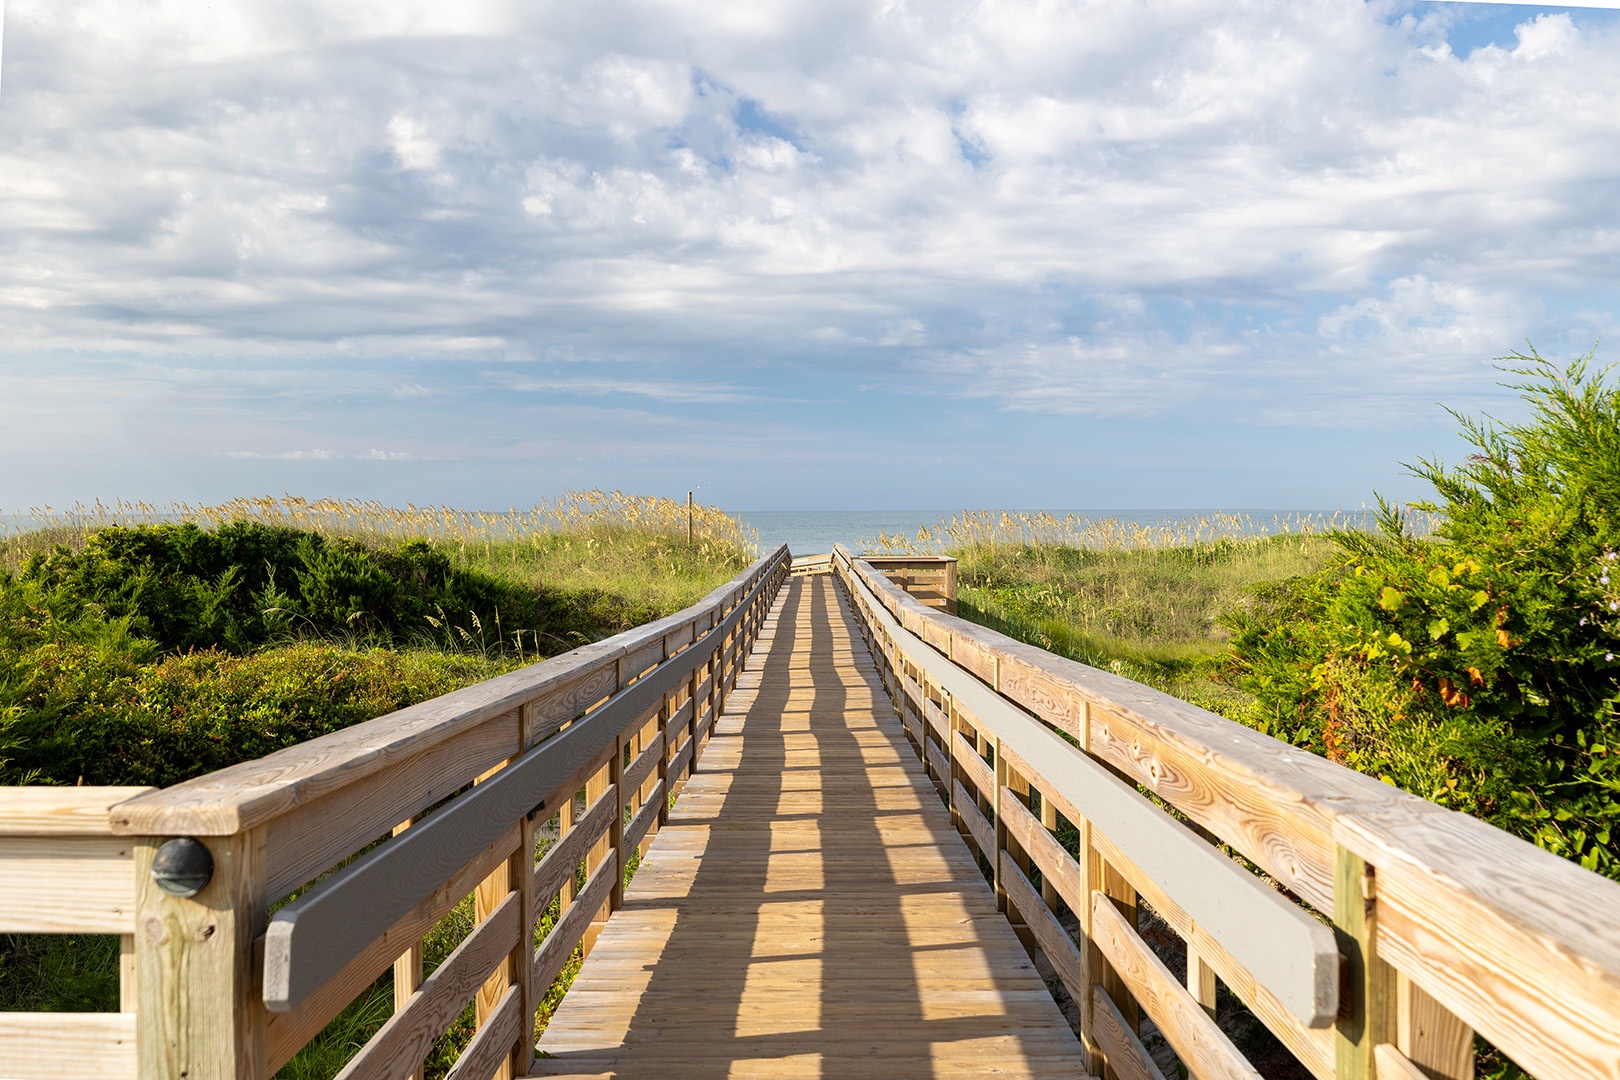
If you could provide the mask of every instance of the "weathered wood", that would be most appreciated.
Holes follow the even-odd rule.
[[[411,944],[420,942],[424,933],[475,889],[520,841],[520,831],[514,822],[511,828],[366,948],[291,1012],[270,1012],[267,1022],[268,1060],[272,1073],[290,1060],[306,1042],[320,1032],[335,1015],[368,986]]]
[[[588,851],[604,833],[618,807],[617,791],[609,787],[546,853],[533,870],[534,892],[542,906],[566,884],[573,881],[576,870]]]
[[[240,836],[208,838],[214,868],[212,881],[191,899],[165,894],[148,873],[136,873],[137,1056],[140,1080],[264,1080],[268,1077],[266,1019],[254,980],[254,942],[265,920],[265,836],[262,827]],[[136,843],[135,866],[149,868],[160,841],[141,837]]]
[[[1404,975],[1398,974],[1396,986],[1396,1046],[1406,1058],[1412,1062],[1428,1080],[1474,1080],[1473,1031]]]
[[[75,836],[59,833],[45,836],[0,835],[0,925],[6,932],[67,934],[72,933],[124,934],[135,927],[136,897],[135,843],[132,837]]]
[[[555,923],[533,955],[532,962],[535,980],[538,985],[549,988],[579,945],[595,913],[608,898],[615,878],[621,874],[616,859],[608,859],[597,867],[580,893],[577,902]]]
[[[396,1016],[406,1008],[411,998],[420,988],[424,980],[424,943],[420,938],[413,941],[408,949],[395,960],[393,968],[394,998],[393,1003]],[[395,1074],[413,1080],[424,1080],[424,1072],[425,1052],[409,1070]],[[414,818],[396,826],[394,833],[398,835],[414,823]]]
[[[1008,830],[1042,873],[1043,881],[1076,913],[1089,904],[1080,864],[1030,812],[1009,792],[1004,794],[1002,806]]]
[[[656,737],[647,744],[624,771],[624,786],[627,793],[637,793],[656,770],[665,748],[661,731]]]
[[[75,837],[111,835],[108,810],[115,805],[156,790],[150,787],[40,787],[8,787],[0,804],[0,837],[17,836],[52,836]]]
[[[1376,813],[1364,808],[1336,822],[1343,845],[1377,866],[1377,952],[1442,1005],[1540,1079],[1620,1077],[1620,923],[1611,914],[1620,910],[1620,886],[1465,816],[1431,806],[1411,813],[1395,807]]]
[[[446,1080],[489,1080],[498,1075],[511,1056],[513,1044],[523,1036],[524,1021],[518,989],[514,987],[509,989],[493,1011],[488,1022],[480,1028],[446,1076]]]
[[[979,853],[989,860],[995,856],[994,831],[988,819],[979,811],[972,797],[958,781],[955,786],[958,794],[957,811]]]
[[[392,825],[416,815],[462,788],[470,780],[510,758],[519,735],[518,712],[507,712],[475,726],[453,741],[401,760],[385,771],[377,772],[295,808],[267,823],[267,895],[277,900],[310,881],[389,830]]]
[[[1087,992],[1086,971],[1079,949],[1044,903],[1038,892],[1007,852],[1003,851],[1000,856],[1002,861],[1002,883],[1010,902],[1023,917],[1025,924],[1029,926],[1040,948],[1072,997]]]
[[[1100,832],[1092,833],[1091,842],[1112,870],[1123,876],[1186,943],[1190,965],[1196,964],[1202,971],[1189,966],[1188,991],[1209,1014],[1214,1003],[1214,978],[1217,974],[1224,983],[1318,1080],[1335,1080],[1335,1032],[1330,1028],[1306,1028],[1296,1017],[1159,888],[1152,878],[1141,871]],[[1196,991],[1193,984],[1195,978],[1199,980]]]
[[[989,764],[980,757],[974,744],[959,731],[952,733],[952,744],[957,765],[981,795],[989,798],[995,787],[994,772]]]
[[[1338,1007],[1338,954],[1327,928],[1215,850],[1106,769],[915,638],[882,607],[874,606],[874,614],[931,682],[944,688],[1039,778],[1039,785],[1103,831],[1303,1022],[1314,1028],[1331,1024]]]
[[[1093,1007],[1092,1014],[1096,1020],[1096,1035],[1111,1070],[1122,1080],[1166,1080],[1133,1029],[1113,1001],[1099,985],[1091,989]]]
[[[662,781],[657,781],[652,793],[625,828],[621,849],[622,857],[627,860],[630,852],[636,849],[658,818],[660,805],[667,805]]]
[[[1203,1080],[1261,1080],[1254,1069],[1122,917],[1104,895],[1093,896],[1093,938],[1110,963],[1128,985],[1132,993],[1191,1072]]]
[[[137,1080],[136,1017],[128,1013],[58,1013],[0,1012],[0,1072],[9,1080],[62,1080],[66,1075],[81,1080]]]
[[[409,832],[383,843],[275,914],[266,940],[265,1001],[272,1010],[285,1011],[293,1007],[478,850],[618,738],[625,726],[654,710],[664,694],[689,677],[705,646],[700,645],[643,677],[587,716],[436,812]],[[733,630],[748,609],[740,606],[705,635],[717,640]],[[768,583],[756,583],[752,597]]]
[[[521,930],[521,907],[519,895],[509,893],[442,963],[401,1008],[373,1036],[338,1075],[337,1080],[393,1080],[417,1070],[437,1040],[484,984],[489,971],[502,963]]]

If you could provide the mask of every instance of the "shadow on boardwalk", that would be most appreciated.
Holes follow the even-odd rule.
[[[1083,1077],[1080,1047],[1010,928],[907,743],[833,580],[821,575],[790,580],[693,778],[544,1036],[536,1075],[716,1079],[731,1077]]]

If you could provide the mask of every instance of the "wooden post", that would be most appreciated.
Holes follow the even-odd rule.
[[[263,827],[232,836],[202,838],[215,863],[211,882],[192,898],[177,898],[161,891],[149,869],[163,838],[141,838],[135,842],[136,912],[137,1075],[143,1080],[268,1080],[266,1013],[262,1000],[262,974],[254,955],[254,943],[267,924],[265,834]],[[75,1071],[70,1059],[63,1059],[64,1073]]]
[[[1044,828],[1055,834],[1058,823],[1058,815],[1056,806],[1047,796],[1045,792],[1041,792],[1041,821]],[[1056,912],[1058,908],[1058,895],[1055,887],[1043,871],[1042,890],[1042,898],[1049,910]]]
[[[669,736],[669,723],[675,690],[662,696],[658,713],[657,726],[657,736],[662,746],[657,765],[656,775],[660,782],[659,788],[661,804],[658,809],[656,827],[661,830],[668,822],[671,785],[673,779],[668,772],[671,754],[671,744]]]
[[[1078,1002],[1081,1024],[1081,1039],[1085,1054],[1085,1067],[1094,1076],[1102,1077],[1105,1073],[1104,1057],[1096,1035],[1095,1011],[1093,1007],[1092,988],[1102,984],[1106,963],[1093,940],[1093,918],[1090,897],[1099,887],[1102,861],[1095,853],[1091,840],[1091,825],[1088,818],[1075,822],[1078,834],[1077,861],[1080,879],[1081,910],[1074,912],[1078,921],[1082,990]]]
[[[688,536],[687,536],[689,548],[694,544],[694,515],[693,492],[689,490],[687,500]]]
[[[595,841],[586,856],[586,876],[588,881],[605,858],[617,858],[611,833],[604,835]],[[586,811],[604,796],[611,781],[609,777],[612,764],[608,762],[586,781]],[[582,954],[588,956],[608,915],[608,904],[604,903],[603,907],[593,914],[581,942]]]
[[[1395,1014],[1396,980],[1394,971],[1377,957],[1375,946],[1377,916],[1375,870],[1356,854],[1338,845],[1335,854],[1334,905],[1333,920],[1340,950],[1346,960],[1346,977],[1341,980],[1342,996],[1335,1040],[1335,1080],[1373,1080],[1376,1074],[1374,1056],[1377,1044],[1393,1042],[1396,1034]]]
[[[1008,899],[1002,880],[1001,863],[1001,854],[1007,847],[1007,833],[1002,810],[1003,788],[1007,786],[1009,771],[998,739],[995,744],[994,753],[993,832],[994,852],[988,853],[993,872],[993,881],[997,910],[1004,914],[1011,915]]]
[[[608,858],[614,861],[617,865],[603,921],[623,906],[625,859],[623,851],[626,810],[633,807],[633,793],[626,790],[623,779],[627,740],[621,735],[608,768],[608,782],[615,786],[617,805],[609,830],[610,848]]]
[[[487,920],[512,889],[519,874],[513,873],[522,853],[521,842],[518,850],[478,884],[474,893],[475,923],[480,924]],[[477,1028],[482,1029],[496,1013],[497,1008],[509,987],[514,985],[519,973],[513,962],[513,956],[510,950],[482,984],[475,997],[475,1020]],[[493,1080],[511,1080],[518,1074],[513,1071],[510,1053],[507,1059],[493,1075]],[[477,783],[498,773],[504,764],[482,774]]]

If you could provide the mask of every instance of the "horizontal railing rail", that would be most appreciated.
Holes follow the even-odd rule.
[[[1259,1075],[1211,1019],[1218,978],[1320,1080],[1472,1077],[1476,1032],[1542,1080],[1620,1076],[1620,886],[1470,817],[1449,811],[1132,681],[1052,655],[918,603],[871,564],[839,547],[834,562],[913,743],[968,841],[982,854],[1008,917],[1043,951],[1079,1008],[1091,1069],[1147,1079],[1160,1075],[1137,1035],[1138,1016],[1145,1011],[1195,1077]],[[1138,908],[1144,902],[1177,933],[1185,947],[1186,979],[1176,979],[1137,931]],[[1253,873],[1216,844],[1259,869]]]
[[[477,1029],[450,1073],[458,1080],[516,1076],[532,1062],[534,1017],[542,998],[579,948],[589,949],[606,918],[621,904],[625,873],[692,769],[791,563],[783,545],[689,609],[613,638],[267,756],[165,789],[13,789],[0,798],[0,931],[120,933],[125,943],[122,1013],[81,1017],[0,1013],[0,1076],[55,1078],[68,1060],[76,1074],[118,1080],[259,1080],[272,1075],[392,967],[396,1012],[351,1058],[341,1077],[411,1077],[470,1001]],[[61,872],[65,859],[39,860],[45,844],[84,846],[79,882],[99,888],[63,905],[40,899],[40,873]],[[427,978],[423,971],[423,937],[470,895],[475,925]],[[154,874],[154,859],[181,849],[208,864],[191,888]]]

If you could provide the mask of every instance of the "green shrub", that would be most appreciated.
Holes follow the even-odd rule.
[[[1444,519],[1431,540],[1404,535],[1394,509],[1384,507],[1378,534],[1339,532],[1340,557],[1326,572],[1262,590],[1253,608],[1230,617],[1238,682],[1256,698],[1244,719],[1264,729],[1448,806],[1474,814],[1609,876],[1620,877],[1620,769],[1615,765],[1616,706],[1620,701],[1620,587],[1611,571],[1620,547],[1620,391],[1586,370],[1591,354],[1562,371],[1533,353],[1509,358],[1532,413],[1516,425],[1457,417],[1476,452],[1456,468],[1423,460],[1412,471],[1433,485]]]

